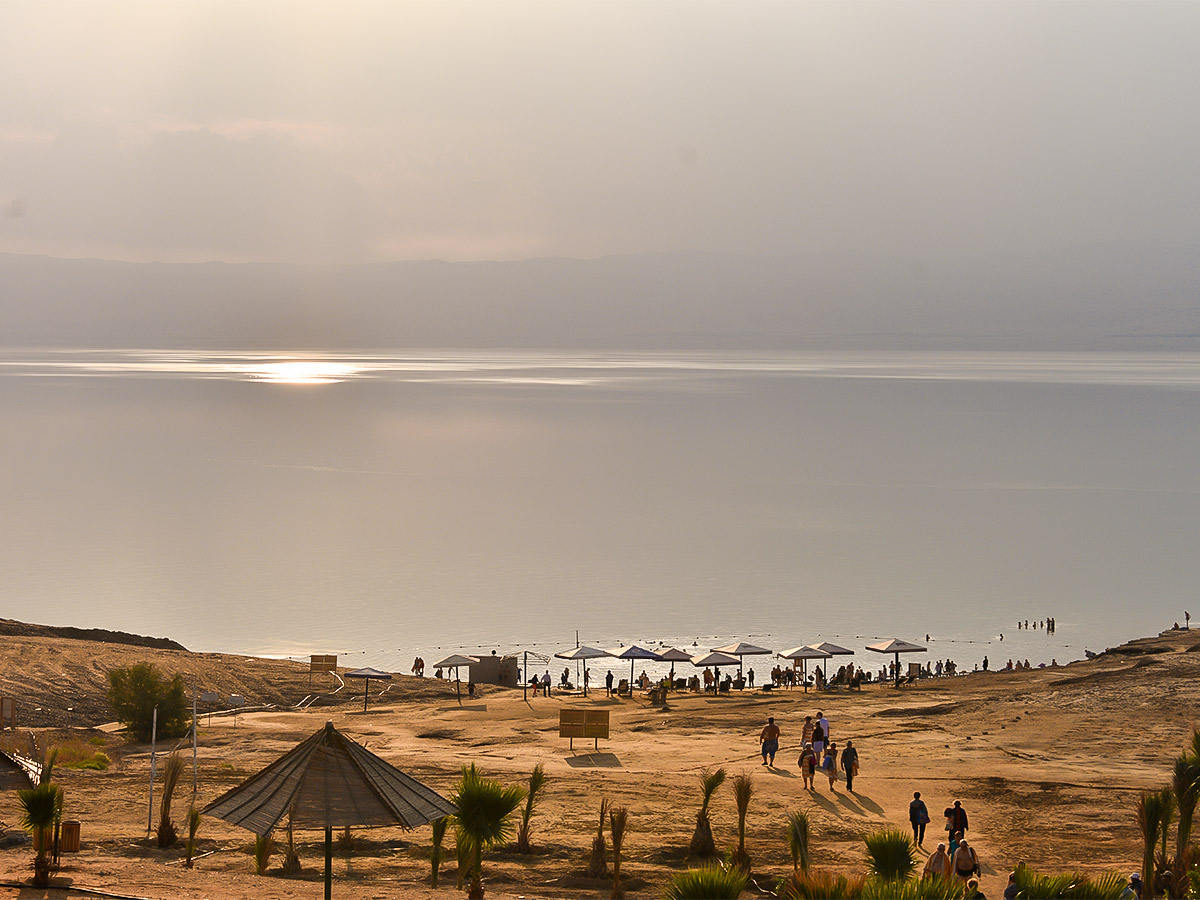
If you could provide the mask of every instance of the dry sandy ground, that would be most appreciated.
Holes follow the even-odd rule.
[[[502,781],[521,782],[539,761],[550,778],[534,821],[536,854],[527,858],[501,848],[484,859],[489,897],[608,897],[608,884],[586,880],[580,871],[602,797],[629,807],[631,820],[624,865],[630,897],[659,896],[670,873],[686,866],[702,768],[717,766],[753,774],[755,789],[746,827],[755,876],[765,886],[791,868],[783,832],[787,813],[801,807],[813,818],[813,865],[851,873],[863,870],[862,833],[888,825],[906,826],[910,794],[920,789],[935,819],[926,845],[936,845],[940,810],[958,797],[968,809],[988,896],[1000,896],[1008,870],[1022,859],[1040,870],[1132,870],[1140,857],[1133,808],[1138,792],[1165,783],[1171,762],[1190,739],[1200,693],[1200,630],[1139,640],[1087,662],[1027,673],[990,673],[935,680],[901,690],[875,685],[859,693],[749,692],[729,698],[673,696],[665,707],[595,695],[523,699],[520,691],[486,687],[474,701],[455,702],[453,685],[400,675],[364,715],[360,696],[324,698],[321,705],[302,711],[280,708],[201,722],[198,801],[204,804],[323,726],[326,719],[394,764],[448,795],[461,765],[471,762]],[[42,743],[102,744],[114,761],[108,772],[59,770],[68,817],[82,821],[83,851],[66,857],[55,882],[147,898],[320,898],[320,835],[302,833],[302,877],[254,877],[247,832],[207,818],[201,828],[201,859],[191,872],[180,865],[181,852],[150,849],[146,836],[149,747],[86,728],[103,720],[103,675],[109,668],[149,659],[168,672],[187,671],[200,687],[290,706],[308,694],[307,676],[296,664],[50,638],[9,637],[0,642],[0,692],[26,700],[25,718],[79,726],[41,730]],[[443,868],[443,888],[429,889],[429,828],[407,833],[390,829],[355,832],[361,843],[351,861],[335,859],[335,898],[457,897],[453,858]],[[839,744],[852,737],[862,756],[856,793],[832,792],[820,777],[816,794],[804,791],[795,763],[802,717],[821,708]],[[558,710],[583,705],[610,709],[613,733],[596,754],[580,739],[573,753],[557,734]],[[777,770],[762,768],[756,738],[767,716],[774,714],[784,733]],[[717,843],[727,846],[736,840],[736,813],[728,785],[713,801]],[[27,848],[0,850],[0,883],[28,880],[32,852]],[[67,896],[65,891],[9,887],[10,895],[26,898]],[[0,820],[17,821],[15,796],[0,795]],[[176,819],[182,821],[191,796],[190,772],[176,802]]]

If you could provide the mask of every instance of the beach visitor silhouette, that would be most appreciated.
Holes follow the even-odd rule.
[[[909,818],[913,831],[915,840],[918,846],[922,845],[926,826],[930,820],[927,806],[921,798],[920,792],[914,792],[909,808]]]
[[[760,732],[761,753],[763,760],[762,765],[773,767],[775,755],[779,747],[780,730],[773,717],[768,717],[768,723]]]

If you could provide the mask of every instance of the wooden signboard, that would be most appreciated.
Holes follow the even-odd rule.
[[[17,726],[16,721],[16,700],[7,696],[0,699],[0,729],[9,727],[15,730]]]
[[[334,672],[337,668],[338,655],[310,655],[310,673]]]
[[[571,738],[571,746],[573,750],[573,739],[577,737],[594,739],[598,749],[598,738],[610,738],[609,710],[579,709],[561,709],[559,716],[559,736]]]

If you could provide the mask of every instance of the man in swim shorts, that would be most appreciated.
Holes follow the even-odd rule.
[[[767,725],[762,730],[760,734],[761,752],[763,759],[763,765],[773,767],[775,756],[779,746],[780,729],[775,723],[773,717],[769,717]]]

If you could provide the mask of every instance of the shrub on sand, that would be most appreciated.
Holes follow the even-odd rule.
[[[726,774],[724,767],[713,770],[703,769],[700,778],[702,794],[702,805],[696,817],[696,824],[690,847],[691,854],[699,858],[710,858],[716,856],[716,848],[712,833],[709,811],[710,802],[715,792],[725,782]]]
[[[803,871],[784,880],[778,886],[777,895],[784,900],[853,900],[861,895],[865,880],[862,875],[852,878],[839,874],[834,874],[822,871]]]
[[[606,877],[608,873],[607,864],[607,847],[604,832],[604,827],[610,805],[608,799],[604,798],[601,803],[597,833],[594,837],[586,871],[589,877],[597,878]]]
[[[798,874],[799,871],[808,869],[810,861],[809,845],[810,827],[808,815],[802,809],[794,812],[789,816],[787,836],[789,849],[793,863],[794,874]]]
[[[689,870],[675,874],[668,884],[665,895],[668,900],[737,900],[745,888],[748,881],[748,875],[738,869],[715,866],[707,866],[702,868]]]
[[[610,830],[613,848],[613,888],[611,894],[611,900],[623,900],[625,895],[620,878],[621,852],[628,824],[628,809],[622,806],[610,807]]]
[[[743,871],[749,873],[751,869],[751,860],[745,849],[745,822],[750,800],[753,794],[753,786],[751,776],[745,773],[741,773],[733,778],[733,787],[738,815],[738,846],[732,856],[733,864]]]
[[[916,869],[916,851],[911,838],[907,832],[899,829],[884,829],[864,836],[868,855],[867,860],[868,868],[873,876],[886,880],[897,880],[908,879]]]
[[[160,817],[156,833],[156,841],[159,848],[173,847],[178,838],[177,829],[170,816],[174,792],[185,766],[184,758],[177,752],[171,752],[164,765],[162,794],[160,804]]]
[[[523,854],[532,854],[532,848],[530,840],[531,830],[530,822],[534,809],[546,780],[542,764],[538,763],[531,772],[528,784],[525,801],[517,836],[517,851]]]
[[[276,843],[272,834],[268,833],[260,836],[256,835],[254,847],[255,869],[256,875],[261,876],[266,875],[270,859],[276,848]]]
[[[1056,875],[1041,874],[1022,864],[1015,872],[1019,898],[1045,898],[1049,900],[1104,900],[1108,898],[1115,900],[1121,896],[1127,885],[1126,879],[1119,873],[1111,873],[1095,876],[1087,876],[1077,873],[1067,873]]]

